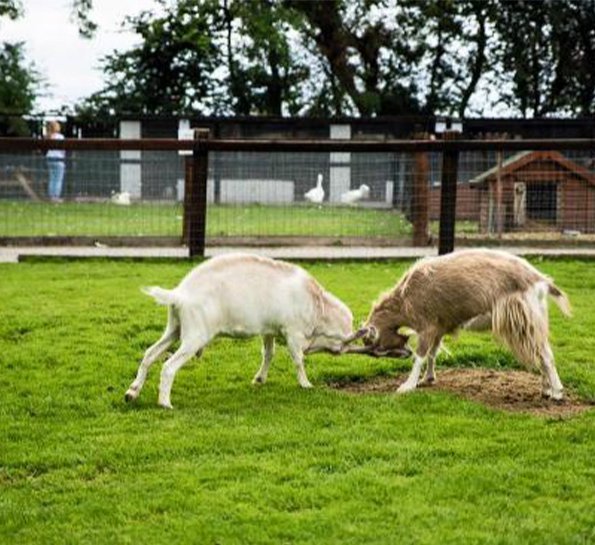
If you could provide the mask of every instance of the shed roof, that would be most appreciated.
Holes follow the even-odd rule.
[[[541,161],[549,161],[558,165],[564,170],[573,174],[578,178],[595,187],[595,173],[581,165],[567,158],[559,152],[555,151],[525,151],[507,158],[502,164],[501,175],[505,176],[509,175],[534,162]],[[485,183],[491,178],[495,178],[498,171],[498,165],[469,180],[469,184],[478,185]]]

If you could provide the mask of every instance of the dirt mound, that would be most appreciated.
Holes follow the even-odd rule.
[[[581,399],[573,393],[566,390],[565,400],[555,401],[541,397],[541,379],[539,375],[521,371],[500,371],[485,369],[446,369],[438,372],[436,384],[428,385],[421,385],[420,388],[451,392],[494,408],[515,412],[523,412],[552,417],[568,417],[586,410],[594,405]],[[366,382],[332,383],[331,387],[356,394],[379,393],[394,393],[400,384],[405,381],[407,373],[394,377],[377,377]]]

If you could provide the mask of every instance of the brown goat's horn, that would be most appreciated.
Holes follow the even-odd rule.
[[[366,327],[362,327],[347,338],[342,342],[344,346],[353,342],[365,336],[369,331],[370,330]]]
[[[374,355],[374,348],[371,346],[349,346],[345,345],[340,352],[343,354],[351,353],[352,354],[361,354]]]

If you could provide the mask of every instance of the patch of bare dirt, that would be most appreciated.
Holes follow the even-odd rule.
[[[539,375],[523,371],[507,371],[484,369],[445,369],[437,373],[437,381],[431,385],[423,385],[419,387],[428,390],[445,391],[456,394],[466,399],[478,402],[490,407],[507,411],[529,413],[554,418],[563,418],[575,415],[593,407],[593,403],[580,399],[575,393],[565,390],[565,400],[556,401],[541,397],[541,379]],[[332,383],[331,387],[356,394],[381,393],[395,393],[400,384],[405,381],[407,373],[394,377],[378,377],[366,382]]]

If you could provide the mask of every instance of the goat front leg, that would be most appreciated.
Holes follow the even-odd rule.
[[[432,363],[428,365],[428,370],[433,381],[434,377],[434,358],[440,343],[440,337],[433,336],[429,337],[424,334],[420,334],[419,339],[418,346],[415,353],[413,367],[406,381],[398,387],[397,393],[406,393],[415,390],[418,385],[423,365],[427,361]]]
[[[287,337],[287,345],[292,359],[296,367],[298,382],[302,388],[312,388],[313,386],[308,379],[305,369],[304,362],[304,351],[307,345],[305,338],[300,334],[289,334]]]
[[[262,356],[262,362],[259,370],[252,381],[253,384],[263,384],[266,382],[271,361],[274,355],[275,349],[275,339],[273,335],[263,335]]]

